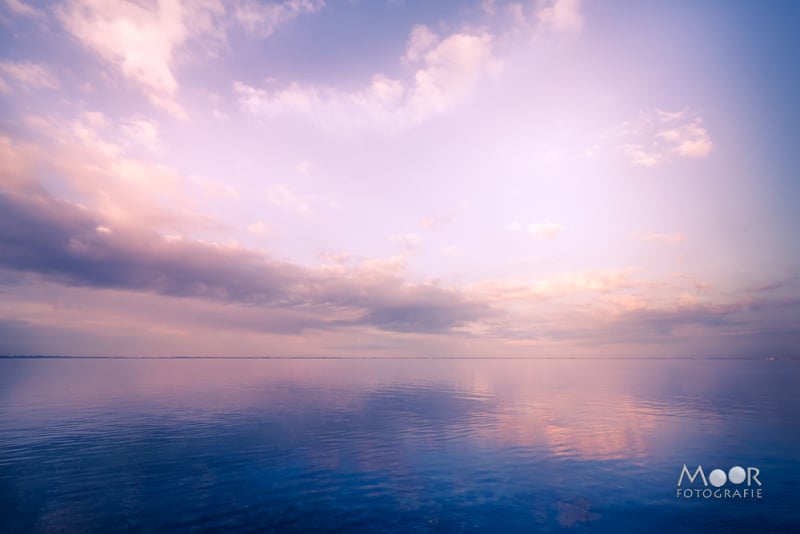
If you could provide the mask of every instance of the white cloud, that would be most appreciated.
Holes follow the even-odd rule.
[[[190,34],[185,22],[184,6],[176,0],[169,0],[155,4],[140,4],[117,0],[74,0],[61,13],[66,28],[88,48],[119,68],[125,77],[141,86],[148,98],[156,105],[177,116],[185,117],[185,112],[176,99],[178,85],[172,70],[172,65],[176,48],[185,42]]]
[[[277,27],[290,21],[302,15],[315,13],[325,7],[325,0],[288,0],[284,2],[277,2],[265,3],[248,0],[241,3],[233,9],[233,15],[237,22],[249,32],[265,37],[271,35]]]
[[[68,123],[60,119],[34,116],[26,117],[24,124],[27,130],[41,138],[42,142],[35,145],[24,145],[25,157],[43,168],[52,169],[61,179],[61,187],[82,204],[100,214],[109,228],[134,225],[146,220],[155,228],[173,230],[184,228],[219,228],[218,221],[196,213],[191,198],[186,195],[187,186],[191,185],[191,179],[168,166],[144,161],[127,153],[128,143],[120,124],[97,112],[86,112]]]
[[[581,6],[582,0],[547,0],[539,11],[537,17],[539,22],[548,29],[559,32],[564,32],[580,30],[583,26],[583,15],[581,11]]]
[[[408,107],[414,122],[418,122],[430,115],[444,112],[454,105],[483,76],[490,73],[499,67],[499,63],[492,55],[491,49],[492,37],[488,34],[457,33],[446,38],[423,55],[424,67],[416,72],[414,85],[409,96]]]
[[[661,122],[665,123],[669,123],[681,120],[687,116],[687,111],[680,111],[672,112],[660,110],[656,110],[655,117]]]
[[[324,6],[323,0],[289,0],[264,4],[248,0],[237,2],[223,2],[219,0],[162,0],[156,3],[132,2],[121,0],[71,0],[59,12],[65,27],[88,48],[116,67],[128,81],[138,85],[152,103],[180,118],[186,118],[186,112],[178,100],[179,86],[175,71],[177,51],[193,41],[214,52],[224,40],[229,29],[239,26],[263,36],[271,34],[277,26],[305,13],[316,12]]]
[[[434,230],[452,221],[452,216],[445,214],[444,215],[432,216],[427,216],[422,218],[419,223],[421,228],[428,230]]]
[[[485,33],[455,33],[441,40],[426,28],[418,26],[412,32],[406,56],[407,61],[420,64],[412,78],[405,80],[392,79],[381,74],[374,75],[370,84],[360,90],[349,92],[329,87],[319,87],[294,83],[278,88],[256,88],[241,82],[233,83],[241,108],[253,114],[271,117],[290,115],[319,119],[314,122],[337,130],[374,125],[396,128],[418,123],[432,116],[446,112],[464,98],[479,80],[499,68],[499,62],[492,56],[492,36]]]
[[[134,118],[122,124],[121,129],[125,137],[131,144],[143,147],[151,151],[156,152],[160,149],[161,143],[158,123],[152,120],[143,118]]]
[[[439,41],[439,36],[434,33],[426,25],[418,25],[413,28],[409,37],[405,56],[405,60],[411,62],[418,61],[424,57],[425,52],[433,48]]]
[[[640,284],[632,280],[633,271],[629,269],[619,269],[617,270],[606,270],[553,273],[538,277],[534,280],[527,283],[504,281],[485,281],[475,284],[472,288],[476,293],[481,294],[490,302],[531,301],[546,298],[557,298],[574,296],[580,294],[598,292],[613,292],[628,289]]]
[[[694,158],[702,158],[709,155],[713,146],[711,139],[703,124],[702,118],[685,111],[672,112],[659,110],[653,113],[642,113],[636,121],[626,123],[616,132],[622,142],[618,146],[619,150],[635,165],[651,168],[657,167],[675,157]]]
[[[659,133],[660,137],[674,145],[674,151],[683,157],[698,158],[707,156],[711,151],[712,147],[712,143],[706,131],[700,124],[700,120],[696,120],[690,123],[677,126],[675,128],[663,131]]]
[[[508,225],[507,229],[515,232],[523,230],[523,228],[529,233],[533,234],[539,237],[548,239],[557,237],[566,230],[563,225],[550,221],[538,223],[533,223],[526,226],[519,222],[515,221]]]
[[[26,90],[41,89],[58,89],[60,84],[57,77],[45,66],[40,64],[28,62],[0,62],[0,74],[6,79],[2,80],[7,88],[9,81]]]
[[[123,152],[122,147],[117,138],[113,134],[109,132],[113,126],[106,116],[99,112],[85,112],[70,124],[71,134],[79,142],[89,149],[99,152],[108,157],[117,157]]]
[[[646,150],[645,148],[637,144],[625,143],[627,144],[620,145],[620,149],[624,155],[628,158],[630,162],[636,165],[651,168],[657,167],[663,158],[662,154]]]
[[[234,82],[234,89],[239,97],[240,106],[247,112],[273,117],[285,114],[293,114],[310,116],[317,110],[323,107],[322,99],[318,93],[318,89],[311,87],[305,87],[295,83],[277,91],[269,92],[265,90],[256,88],[240,82]]]
[[[557,237],[565,231],[565,227],[560,224],[548,221],[548,222],[529,224],[527,228],[528,232],[540,237],[549,239]]]
[[[72,122],[72,132],[75,137],[87,145],[99,150],[108,155],[117,155],[137,149],[142,148],[152,152],[159,152],[161,148],[161,142],[159,132],[159,124],[155,121],[143,116],[136,116],[116,121],[111,120],[101,112],[93,111],[85,111]]]

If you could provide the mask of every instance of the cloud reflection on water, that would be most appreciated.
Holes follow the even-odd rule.
[[[789,479],[779,477],[800,462],[786,443],[796,443],[796,362],[735,362],[584,360],[335,360],[0,360],[0,437],[0,499],[17,512],[18,530],[46,530],[56,524],[75,530],[116,525],[122,517],[132,525],[145,518],[160,529],[210,529],[248,525],[300,530],[338,527],[357,530],[380,519],[384,530],[435,529],[462,531],[466,522],[485,530],[528,531],[532,524],[544,530],[589,526],[623,519],[649,521],[657,514],[666,522],[678,512],[672,494],[676,467],[685,462],[753,461],[771,477],[771,509],[786,513]]]

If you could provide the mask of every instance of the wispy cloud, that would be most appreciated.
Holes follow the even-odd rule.
[[[140,334],[149,352],[172,352],[220,337],[239,353],[268,346],[298,354],[327,353],[353,346],[390,347],[385,354],[430,352],[460,354],[578,348],[589,354],[601,345],[674,344],[683,355],[698,340],[738,348],[727,336],[759,336],[768,329],[796,341],[796,250],[790,245],[793,216],[788,195],[791,170],[780,112],[792,104],[771,89],[792,82],[786,72],[736,85],[731,76],[706,77],[712,57],[693,48],[700,40],[714,47],[737,45],[717,24],[715,9],[687,9],[679,40],[670,24],[635,32],[642,49],[623,46],[629,36],[589,2],[573,0],[474,0],[468,8],[448,1],[432,10],[428,4],[303,0],[58,0],[50,5],[30,0],[0,0],[0,20],[10,47],[0,61],[0,98],[5,114],[0,138],[0,329],[42,339],[71,341],[66,346],[120,348]],[[756,106],[750,97],[760,88],[779,99],[768,106]],[[590,67],[611,50],[617,57],[606,70]],[[752,120],[758,120],[758,143],[751,142]],[[637,180],[651,169],[663,180]],[[643,5],[643,17],[666,13]],[[708,80],[701,91],[685,81]],[[714,132],[736,131],[719,142]]]
[[[208,229],[218,224],[192,210],[192,192],[204,194],[208,185],[201,180],[184,175],[172,167],[137,157],[134,153],[143,148],[150,155],[147,145],[154,140],[148,134],[141,138],[139,129],[125,130],[133,124],[127,120],[115,121],[98,112],[85,112],[69,121],[61,120],[57,117],[28,116],[25,120],[25,130],[40,140],[36,143],[8,140],[4,150],[20,164],[4,169],[4,179],[19,183],[36,184],[38,180],[32,169],[59,176],[60,190],[69,192],[70,196],[116,223],[128,221],[145,221],[154,227],[176,229],[195,225]],[[145,119],[133,118],[134,122]]]
[[[706,131],[702,126],[702,121],[698,118],[694,118],[691,122],[682,124],[676,124],[672,128],[660,131],[657,135],[663,140],[672,145],[674,152],[681,156],[691,158],[701,158],[706,156],[711,152],[712,144],[710,139]]]
[[[638,284],[633,277],[634,273],[632,269],[567,272],[544,275],[529,283],[520,283],[501,281],[485,281],[475,284],[472,289],[485,296],[490,302],[537,302],[543,299],[554,299],[594,293],[610,293],[631,288]]]
[[[549,221],[524,225],[516,220],[507,226],[508,229],[515,232],[523,230],[523,229],[537,237],[551,239],[557,237],[566,231],[566,228],[561,224]]]
[[[435,33],[426,25],[415,25],[409,36],[407,44],[406,51],[404,58],[407,63],[414,63],[424,59],[425,53],[433,48],[439,42],[440,37]]]
[[[271,204],[289,209],[301,213],[308,213],[311,209],[309,199],[301,195],[289,186],[282,184],[270,184],[264,188],[265,200]]]
[[[176,56],[179,49],[202,39],[201,49],[214,51],[224,43],[229,29],[238,25],[265,38],[279,26],[302,14],[316,12],[324,6],[324,1],[302,0],[287,0],[283,2],[258,3],[250,0],[228,3],[211,0],[184,2],[177,0],[166,0],[156,3],[136,3],[123,0],[70,0],[59,12],[66,29],[86,47],[117,68],[128,81],[139,87],[153,104],[180,118],[187,118],[187,113],[178,96],[180,86],[176,72]]]
[[[58,89],[60,86],[59,80],[47,66],[41,64],[28,62],[0,62],[0,80],[4,80],[7,86],[12,83],[24,90],[47,89]]]
[[[684,242],[686,238],[685,234],[678,232],[673,233],[651,233],[644,236],[644,240],[649,242],[658,243],[662,243],[672,245],[678,244]]]
[[[233,18],[247,31],[265,37],[272,35],[276,28],[302,15],[315,13],[324,8],[326,4],[325,0],[288,0],[281,2],[258,2],[254,0],[246,0],[233,7]]]
[[[127,141],[135,146],[142,147],[153,152],[158,152],[161,148],[161,141],[159,133],[159,125],[156,121],[142,117],[137,117],[126,121],[122,124],[121,129]]]
[[[492,37],[489,33],[471,32],[455,33],[442,38],[427,28],[419,26],[412,31],[405,58],[416,70],[410,79],[396,79],[376,73],[368,85],[357,91],[344,91],[331,87],[320,87],[296,83],[275,87],[258,88],[238,81],[234,85],[241,108],[253,114],[267,117],[296,116],[314,119],[314,123],[338,130],[373,126],[394,129],[419,123],[432,116],[446,112],[458,103],[479,80],[499,68],[499,63],[492,54]]]
[[[317,307],[326,311],[331,326],[362,325],[398,332],[442,332],[491,313],[487,305],[472,301],[460,292],[430,284],[410,284],[401,278],[365,264],[342,274],[332,274],[270,259],[262,254],[244,248],[186,239],[167,239],[149,230],[122,226],[113,227],[89,211],[69,202],[57,200],[42,191],[23,191],[3,190],[0,197],[0,265],[8,269],[38,274],[67,285],[122,289],[176,297],[208,299],[212,301],[245,303],[276,308]],[[350,310],[355,313],[336,313],[335,310]]]
[[[237,188],[227,182],[196,176],[189,176],[189,182],[198,188],[204,196],[218,200],[226,198],[233,199],[239,199],[241,195]]]
[[[435,230],[449,223],[453,220],[451,215],[437,215],[435,216],[427,216],[422,218],[419,223],[420,227],[426,230]]]
[[[537,17],[539,22],[548,29],[560,32],[567,32],[576,31],[582,29],[584,22],[583,14],[581,9],[582,0],[547,0],[538,12]]]
[[[548,222],[538,223],[528,225],[527,231],[539,237],[548,238],[554,238],[560,235],[565,231],[565,227],[560,224],[549,221]]]
[[[22,0],[5,0],[5,4],[10,11],[17,15],[32,17],[40,17],[43,15],[40,10],[30,5]]]
[[[692,158],[702,158],[709,155],[713,145],[710,137],[703,124],[702,118],[687,111],[670,112],[658,110],[654,113],[642,113],[636,121],[625,123],[617,132],[620,139],[619,150],[635,165],[651,168],[656,167],[675,157]]]
[[[390,240],[398,244],[402,247],[404,251],[410,253],[415,251],[419,245],[421,239],[417,234],[409,233],[403,234],[394,234],[389,237]]]
[[[119,69],[126,78],[140,86],[151,101],[156,105],[179,117],[186,117],[186,112],[176,99],[178,84],[173,71],[173,62],[176,49],[190,37],[190,31],[185,22],[183,5],[175,0],[156,4],[140,4],[117,0],[100,1],[92,0],[74,0],[66,5],[61,12],[64,25],[80,42]]]

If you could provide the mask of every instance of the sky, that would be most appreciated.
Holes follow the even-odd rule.
[[[73,0],[54,2],[0,1],[0,354],[123,356],[601,357],[800,357],[800,150],[800,76],[797,2],[537,0],[506,1],[340,0]]]

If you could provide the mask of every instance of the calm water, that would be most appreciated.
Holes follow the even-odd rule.
[[[605,531],[609,532],[800,531],[800,362],[781,361],[393,360],[30,360],[0,359],[0,532],[179,532],[184,531],[497,532]],[[705,469],[757,466],[762,499],[687,499],[675,497],[682,465]],[[686,487],[703,488],[699,478]],[[729,482],[723,488],[746,488]]]

